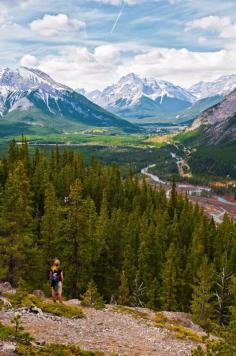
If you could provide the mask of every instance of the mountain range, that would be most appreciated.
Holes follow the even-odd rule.
[[[212,82],[200,82],[187,89],[181,87],[173,84],[171,82],[150,78],[141,77],[133,73],[131,73],[121,78],[116,84],[106,87],[103,91],[95,90],[91,92],[87,92],[83,89],[78,89],[78,91],[100,106],[113,113],[129,120],[139,122],[144,119],[147,121],[154,118],[156,122],[180,122],[191,121],[203,111],[208,108],[222,101],[226,95],[236,88],[236,75],[223,76]]]
[[[50,76],[39,70],[24,67],[14,70],[7,68],[0,70],[0,123],[5,127],[4,134],[14,127],[25,132],[30,132],[31,129],[37,127],[48,133],[47,129],[51,129],[52,132],[58,132],[64,129],[68,130],[73,129],[90,126],[99,127],[113,127],[128,131],[133,131],[137,129],[134,125],[103,109],[72,89],[53,80]]]
[[[138,126],[129,121],[141,122],[143,118],[156,122],[191,122],[197,117],[190,130],[200,127],[204,127],[205,137],[210,137],[214,130],[214,138],[210,141],[221,142],[227,135],[227,139],[235,138],[235,129],[231,124],[236,112],[236,91],[231,89],[236,88],[236,75],[224,76],[213,82],[201,82],[193,86],[188,90],[175,85],[169,82],[150,78],[142,78],[132,73],[123,77],[115,84],[106,88],[102,91],[95,91],[87,93],[82,89],[76,91],[65,85],[58,83],[45,73],[37,69],[23,67],[14,70],[7,68],[0,70],[0,122],[1,128],[0,137],[6,136],[13,133],[18,135],[22,133],[29,135],[35,130],[39,130],[41,134],[75,132],[90,127],[107,127],[127,132],[139,132]],[[229,128],[233,130],[229,135]],[[222,129],[226,131],[222,135]]]

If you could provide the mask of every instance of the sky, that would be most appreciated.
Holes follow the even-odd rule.
[[[224,75],[236,73],[236,0],[75,0],[0,0],[0,67],[7,67],[16,68],[20,66],[36,67],[46,72],[58,81],[74,88],[84,88],[88,91],[101,89],[118,81],[120,77],[132,72],[142,76],[151,77],[167,80],[187,88],[200,80],[209,81]]]

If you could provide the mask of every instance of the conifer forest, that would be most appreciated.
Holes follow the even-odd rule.
[[[62,152],[57,146],[49,152],[35,148],[34,154],[30,156],[27,142],[24,138],[21,146],[12,141],[5,157],[0,162],[0,279],[16,286],[22,281],[32,290],[38,288],[49,294],[48,273],[54,257],[60,258],[65,276],[64,293],[66,297],[77,298],[86,291],[89,284],[93,283],[106,303],[115,302],[119,304],[134,306],[144,306],[157,310],[180,311],[192,312],[199,324],[207,326],[210,321],[222,325],[227,325],[235,319],[236,281],[236,224],[225,215],[223,223],[217,226],[213,220],[209,220],[199,207],[190,203],[186,197],[176,193],[174,181],[169,199],[161,188],[159,191],[137,176],[121,177],[117,166],[103,166],[94,159],[85,167],[81,154],[64,149]]]

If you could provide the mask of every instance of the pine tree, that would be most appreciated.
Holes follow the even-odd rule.
[[[177,281],[176,258],[176,245],[172,242],[169,248],[166,253],[166,261],[163,268],[162,277],[162,294],[161,298],[162,302],[162,308],[165,310],[175,311],[177,308]]]
[[[71,187],[69,196],[69,200],[68,204],[66,208],[66,218],[64,230],[63,254],[64,266],[66,270],[67,277],[65,281],[65,287],[71,296],[75,298],[79,296],[79,287],[78,282],[80,270],[81,261],[80,256],[80,243],[83,235],[85,231],[86,222],[85,213],[83,210],[82,189],[82,183],[77,179]]]
[[[24,277],[27,273],[26,269],[30,262],[28,259],[30,251],[32,247],[32,234],[33,226],[31,202],[31,196],[29,182],[22,162],[18,161],[14,170],[13,173],[10,173],[6,183],[5,189],[1,196],[0,221],[1,228],[0,245],[1,254],[0,267],[0,271],[1,278],[9,281],[12,285],[16,286],[20,277]]]
[[[227,262],[225,265],[220,272],[221,273],[217,273],[216,286],[215,297],[216,295],[216,308],[217,318],[220,325],[225,325],[229,322],[230,314],[229,309],[231,300],[230,295],[230,285],[231,275],[228,269],[228,267]]]
[[[130,294],[127,277],[126,276],[125,271],[122,271],[121,277],[120,280],[121,280],[120,285],[118,291],[118,304],[123,305],[129,305],[130,299]]]
[[[61,255],[62,231],[62,225],[63,221],[61,208],[57,199],[53,185],[49,182],[46,187],[45,193],[44,206],[44,214],[42,217],[40,227],[40,238],[38,242],[40,248],[42,259],[41,264],[43,273],[42,277],[46,279],[48,276],[51,264],[55,258],[61,258],[60,253]]]
[[[197,273],[196,283],[193,289],[192,303],[191,308],[194,320],[203,326],[208,326],[209,321],[213,314],[213,303],[212,305],[213,294],[212,290],[214,282],[213,276],[213,265],[209,264],[208,259],[205,255]]]

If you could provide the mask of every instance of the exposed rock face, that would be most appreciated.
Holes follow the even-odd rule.
[[[194,130],[200,127],[203,128],[203,132],[202,137],[203,141],[205,141],[210,144],[214,144],[231,142],[236,141],[236,89],[228,95],[222,102],[205,111],[195,120],[190,129],[190,130]]]

